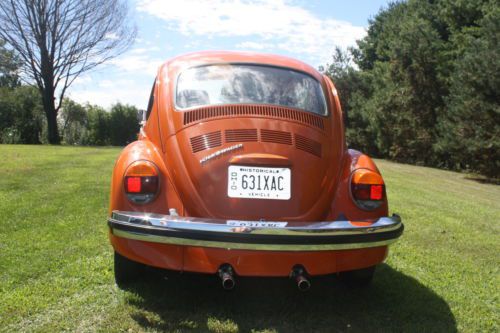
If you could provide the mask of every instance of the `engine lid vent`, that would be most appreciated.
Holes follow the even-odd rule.
[[[297,149],[302,150],[309,153],[321,158],[322,154],[322,145],[318,142],[312,139],[296,134],[295,135],[295,144]]]
[[[287,132],[271,130],[263,129],[261,129],[260,133],[262,142],[276,143],[288,145],[292,145],[292,137],[291,133]]]
[[[232,129],[230,130],[226,130],[225,133],[225,141],[228,142],[256,142],[258,138],[257,135],[257,129]]]
[[[222,145],[222,138],[221,131],[216,131],[190,138],[191,147],[193,153],[199,152],[207,149],[217,147]]]
[[[262,116],[275,118],[288,119],[303,123],[307,125],[315,127],[324,130],[324,121],[322,117],[308,112],[286,107],[267,105],[218,105],[214,106],[203,107],[188,111],[183,111],[183,121],[184,125],[188,125],[192,123],[212,118],[234,116]]]

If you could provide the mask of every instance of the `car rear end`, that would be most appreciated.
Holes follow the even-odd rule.
[[[333,85],[328,79],[306,65],[288,58],[234,53],[210,53],[189,56],[171,61],[161,68],[157,85],[151,123],[157,123],[140,141],[125,150],[115,168],[109,224],[111,241],[116,251],[132,261],[173,270],[248,276],[291,276],[302,277],[363,269],[381,263],[387,254],[387,245],[395,241],[404,229],[398,216],[389,217],[384,182],[372,161],[366,156],[345,148],[341,111]],[[158,128],[159,136],[150,132]]]

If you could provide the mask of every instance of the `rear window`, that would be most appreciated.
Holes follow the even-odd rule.
[[[190,68],[181,73],[177,81],[176,96],[176,105],[178,109],[184,109],[202,106],[230,104],[268,104],[296,108],[322,115],[327,115],[325,99],[320,83],[312,77],[304,73],[288,69],[275,67],[243,64],[226,64],[222,65],[213,65]]]

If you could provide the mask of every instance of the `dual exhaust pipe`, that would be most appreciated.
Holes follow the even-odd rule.
[[[227,290],[231,290],[235,287],[236,281],[235,283],[233,269],[229,264],[225,264],[220,267],[218,271],[218,274],[221,280],[223,289]]]
[[[307,273],[303,267],[297,264],[292,270],[290,274],[290,278],[294,279],[298,289],[303,292],[309,290],[311,286],[311,284],[307,276]],[[234,271],[231,265],[227,264],[220,266],[218,273],[221,280],[222,286],[224,290],[231,290],[235,287],[236,283],[234,276]]]
[[[290,277],[294,279],[296,283],[299,290],[303,292],[309,290],[311,286],[311,284],[307,276],[307,273],[303,267],[299,265],[296,265],[292,270],[291,274],[290,272]]]

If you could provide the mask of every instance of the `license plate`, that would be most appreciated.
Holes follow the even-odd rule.
[[[243,221],[233,220],[229,220],[225,223],[230,226],[239,227],[260,228],[282,228],[286,227],[287,223],[288,222],[284,222],[262,221]]]
[[[228,196],[232,198],[264,199],[285,200],[289,200],[291,196],[291,170],[288,168],[275,168],[265,167],[243,166],[231,165],[228,169]]]

